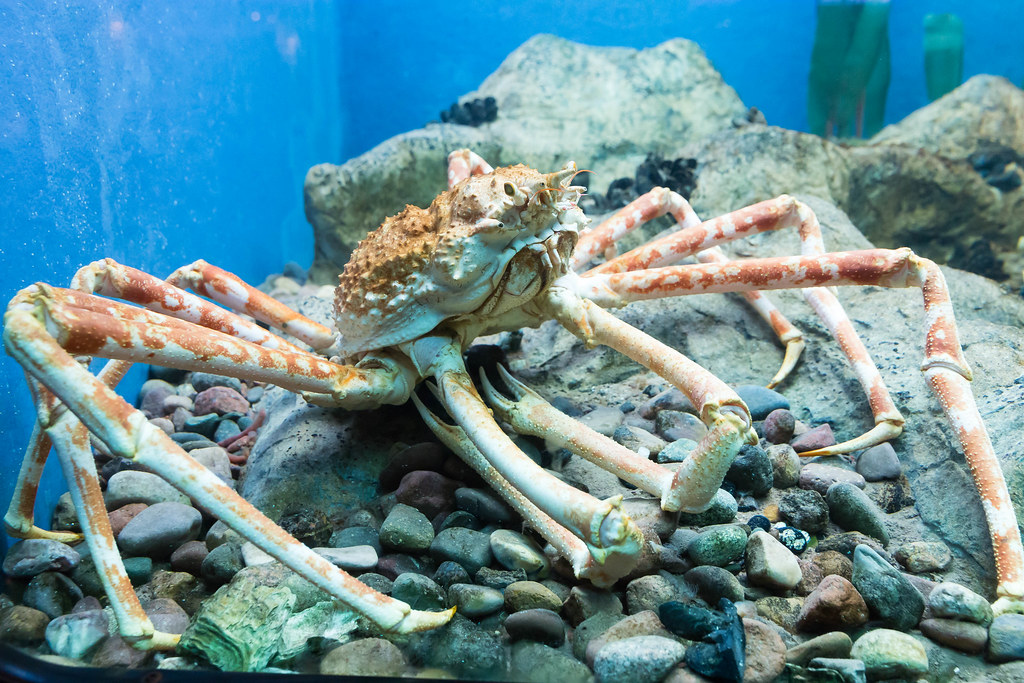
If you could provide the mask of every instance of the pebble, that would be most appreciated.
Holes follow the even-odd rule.
[[[695,604],[673,600],[666,602],[659,606],[658,615],[662,624],[670,632],[689,640],[702,640],[714,631],[728,626],[728,620],[723,614]]]
[[[69,492],[65,492],[59,496],[51,520],[51,529],[64,531],[81,532],[81,527],[78,518],[77,511],[75,508]]]
[[[772,444],[787,444],[793,437],[796,421],[793,413],[786,409],[780,408],[773,411],[766,416],[762,425],[762,431],[766,440]]]
[[[379,532],[379,541],[382,547],[407,552],[416,552],[428,549],[435,536],[433,527],[427,516],[415,508],[398,502],[391,510],[383,522]]]
[[[430,578],[414,572],[407,572],[398,576],[392,584],[391,597],[409,604],[414,610],[439,610],[445,608],[447,601],[444,590]]]
[[[183,633],[189,624],[190,618],[188,614],[182,607],[172,600],[164,598],[142,601],[142,607],[153,623],[155,628],[166,633],[173,633],[178,634]]]
[[[865,492],[849,482],[838,482],[830,486],[825,497],[828,505],[832,521],[842,528],[849,531],[859,531],[880,540],[883,545],[889,543],[889,535],[885,525],[884,514]]]
[[[209,553],[208,549],[204,541],[194,540],[183,543],[170,555],[170,561],[171,569],[175,571],[187,572],[197,576],[201,574],[201,567],[203,562]]]
[[[459,487],[459,483],[436,472],[424,470],[417,470],[404,475],[395,493],[397,501],[411,506],[419,510],[429,519],[433,519],[441,513],[451,511],[454,507],[455,501],[454,492]]]
[[[813,632],[831,630],[843,630],[857,627],[867,622],[869,614],[865,600],[851,582],[838,575],[829,575],[808,595],[797,619],[797,626],[799,630]]]
[[[688,439],[678,439],[663,447],[654,457],[655,461],[660,464],[673,463],[682,463],[688,458],[697,446],[698,442]]]
[[[243,555],[242,546],[235,543],[228,543],[216,547],[207,554],[200,566],[198,575],[214,585],[221,585],[230,581],[246,564]]]
[[[506,568],[512,570],[522,569],[531,578],[543,578],[548,574],[550,567],[550,562],[543,552],[533,540],[515,531],[504,529],[498,529],[490,534],[490,546],[494,557],[497,562]]]
[[[328,652],[320,662],[319,674],[329,676],[356,676],[362,678],[372,678],[376,677],[395,678],[402,676],[406,672],[407,664],[405,658],[400,649],[389,641],[382,638],[365,638],[340,645]]]
[[[492,557],[489,534],[459,527],[452,527],[442,531],[436,535],[430,546],[430,554],[433,559],[440,562],[451,560],[460,564],[470,575],[474,575],[480,568],[490,564]]]
[[[162,415],[162,408],[164,400],[170,396],[175,395],[176,391],[173,385],[166,381],[158,379],[149,379],[143,383],[139,390],[137,407],[148,417],[154,417]]]
[[[772,462],[773,470],[773,486],[777,489],[787,489],[798,485],[802,464],[799,456],[793,448],[787,444],[770,445],[765,451]]]
[[[786,597],[768,596],[755,601],[756,613],[778,625],[789,632],[795,632],[797,619],[804,605],[804,597]]]
[[[232,476],[231,464],[229,455],[226,449],[219,446],[212,446],[208,447],[197,448],[189,451],[190,456],[197,462],[205,467],[216,475],[220,479],[229,486],[234,487],[234,480]]]
[[[738,616],[735,606],[727,601],[722,601],[719,606],[723,610],[727,625],[710,633],[704,642],[697,643],[688,648],[685,655],[686,664],[690,669],[703,676],[714,679],[741,680],[744,667],[744,646],[745,634],[742,622]]]
[[[744,618],[742,621],[745,638],[744,655],[745,667],[742,679],[744,683],[771,683],[782,673],[786,666],[786,647],[781,637],[773,628],[758,620]]]
[[[707,435],[707,428],[695,414],[672,410],[661,410],[655,418],[655,429],[658,435],[670,443],[683,439],[697,443]]]
[[[746,444],[741,447],[739,452],[727,472],[725,480],[733,483],[739,491],[746,491],[759,497],[764,495],[772,489],[774,477],[772,460],[764,450],[757,446]]]
[[[578,418],[579,421],[604,436],[611,437],[617,428],[622,424],[624,417],[622,411],[615,407],[601,406]]]
[[[808,546],[810,542],[810,537],[807,532],[797,528],[788,526],[784,526],[778,530],[779,540],[787,549],[797,554],[802,553]]]
[[[698,596],[708,604],[717,605],[721,599],[725,598],[733,602],[738,602],[744,599],[744,590],[737,577],[730,572],[720,567],[714,566],[699,566],[686,572],[684,576],[686,581],[695,588]]]
[[[462,527],[480,531],[483,525],[474,515],[462,510],[456,510],[445,517],[441,524],[437,528],[437,532],[450,527]]]
[[[379,561],[379,557],[375,549],[367,544],[360,546],[351,546],[344,548],[338,548],[320,547],[314,548],[315,552],[329,561],[335,566],[349,572],[357,571],[358,572],[371,570],[375,568]]]
[[[193,372],[189,378],[189,382],[197,393],[201,392],[213,387],[227,387],[241,393],[243,389],[241,381],[237,378],[210,373],[200,372]]]
[[[865,488],[866,482],[862,476],[856,472],[838,467],[812,462],[805,465],[800,470],[799,487],[805,489],[813,489],[823,496],[827,494],[828,488],[836,482],[845,481],[853,484],[859,488]]]
[[[812,672],[828,671],[832,674],[838,675],[838,679],[844,683],[862,683],[867,680],[865,663],[857,659],[817,657],[808,664],[808,670]],[[828,680],[836,680],[836,676],[832,675]]]
[[[133,647],[118,634],[113,634],[103,641],[91,657],[90,666],[101,668],[139,668],[148,657],[148,652],[138,650]]]
[[[380,556],[376,567],[376,571],[393,581],[400,575],[407,572],[422,573],[426,574],[429,570],[425,567],[424,562],[417,558],[406,554],[389,554]]]
[[[350,526],[333,532],[329,540],[329,545],[336,548],[341,548],[364,545],[372,546],[379,555],[383,552],[378,530],[369,526]]]
[[[53,653],[71,659],[83,659],[95,649],[108,634],[108,617],[106,612],[100,609],[63,615],[50,621],[45,630],[45,640]]]
[[[231,437],[236,436],[241,433],[242,429],[235,420],[223,419],[218,422],[212,438],[216,442],[220,442]]]
[[[599,683],[657,683],[674,667],[682,660],[686,652],[686,648],[674,640],[657,636],[640,636],[609,643],[598,652],[594,661],[594,669],[595,677]]]
[[[785,396],[775,391],[759,385],[742,385],[735,387],[735,391],[747,406],[754,421],[765,420],[772,411],[780,409],[789,409],[790,405]]]
[[[613,624],[602,633],[592,639],[587,643],[583,660],[587,665],[592,667],[599,651],[609,643],[639,636],[659,636],[677,640],[676,636],[666,628],[655,611],[642,611],[624,618]]]
[[[845,658],[849,657],[853,644],[852,640],[849,635],[841,631],[831,631],[806,641],[789,649],[786,654],[786,661],[798,665],[804,665],[817,658]]]
[[[136,470],[123,470],[113,475],[108,481],[104,497],[105,503],[108,510],[113,510],[132,503],[143,503],[149,505],[165,502],[174,502],[186,505],[190,502],[188,497],[176,489],[157,475],[147,472]]]
[[[897,479],[902,473],[902,468],[898,457],[893,447],[889,442],[886,442],[864,450],[858,457],[855,464],[856,471],[862,475],[869,482]]]
[[[988,630],[979,624],[948,619],[922,619],[919,626],[921,633],[932,640],[942,645],[970,654],[978,654],[984,650],[988,637]]]
[[[83,592],[69,577],[59,572],[47,571],[37,575],[28,583],[22,596],[21,601],[25,606],[36,609],[44,613],[51,619],[70,612],[76,603],[83,598]]]
[[[756,530],[750,536],[745,550],[747,578],[749,583],[774,589],[789,590],[795,588],[800,582],[803,576],[797,559],[794,554],[771,535],[762,530]]]
[[[822,577],[834,574],[842,576],[848,580],[852,580],[852,560],[843,554],[833,550],[826,550],[828,551],[817,552],[811,557],[811,561],[820,569]]]
[[[449,560],[441,563],[437,568],[433,576],[434,581],[446,589],[455,584],[472,584],[472,577],[459,563]]]
[[[836,441],[830,425],[825,423],[806,431],[793,439],[790,444],[797,453],[804,453],[835,445]]]
[[[29,647],[34,647],[44,642],[46,629],[50,619],[46,614],[36,609],[21,605],[16,605],[0,610],[0,640],[7,643]]]
[[[996,617],[992,622],[988,632],[989,638],[987,652],[988,660],[995,662],[1004,662],[1016,660],[1024,660],[1024,615],[1012,613],[1007,613]]]
[[[587,667],[569,655],[545,644],[528,640],[522,640],[514,643],[511,649],[511,657],[508,675],[508,680],[523,681],[527,683],[549,683],[553,681],[560,683],[593,683],[593,676]]]
[[[926,673],[928,669],[928,659],[923,645],[910,635],[894,630],[881,628],[871,631],[859,637],[853,645],[851,656],[864,662],[866,673],[869,680],[896,678],[915,678]]]
[[[771,521],[763,515],[758,514],[750,517],[747,521],[747,525],[752,531],[759,529],[765,531],[770,531],[771,527]]]
[[[973,591],[959,584],[952,582],[943,582],[934,587],[928,597],[928,604],[931,614],[936,617],[963,620],[987,626],[992,622],[993,614],[991,606],[987,600]]]
[[[469,513],[485,524],[493,524],[502,525],[512,523],[516,518],[515,513],[501,500],[489,490],[463,487],[455,490],[455,505],[459,510]]]
[[[818,491],[811,489],[794,488],[780,495],[778,504],[780,516],[794,526],[815,533],[820,533],[827,528],[829,521],[829,507],[825,499]]]
[[[732,494],[721,488],[716,491],[708,508],[699,513],[679,513],[678,523],[682,525],[702,527],[720,524],[727,524],[735,519],[738,509],[738,502]]]
[[[185,419],[183,424],[185,431],[201,435],[212,441],[221,417],[215,413],[206,414],[195,416]]]
[[[3,572],[8,576],[14,578],[27,578],[46,571],[69,571],[75,568],[81,560],[80,554],[71,547],[58,541],[42,539],[27,539],[15,542],[7,551],[3,564]]]
[[[854,553],[852,582],[863,597],[872,615],[880,620],[885,626],[904,631],[908,631],[917,625],[923,613],[925,604],[923,596],[899,571],[894,568],[872,549],[863,545],[858,545]]]
[[[161,502],[149,506],[134,517],[117,536],[117,544],[125,554],[166,558],[178,547],[185,542],[198,539],[201,530],[202,516],[200,512],[189,505],[176,502]]]
[[[250,408],[249,402],[238,390],[224,386],[213,386],[198,393],[194,400],[194,414],[198,416],[212,413],[219,415],[236,412],[245,414]]]
[[[501,591],[492,588],[466,583],[455,583],[447,586],[448,605],[457,607],[457,612],[472,619],[477,619],[494,613],[500,610],[504,603],[504,597]]]
[[[625,591],[627,613],[631,615],[646,611],[657,610],[661,604],[675,598],[678,592],[674,584],[662,575],[655,574],[639,577],[629,582]]]
[[[562,613],[573,627],[577,626],[586,620],[599,613],[608,613],[620,616],[623,612],[623,605],[618,596],[607,590],[578,586],[574,586],[571,590],[568,598],[563,602]]]
[[[553,647],[560,647],[565,641],[565,624],[559,615],[555,611],[540,608],[519,611],[509,615],[503,625],[512,641],[527,640],[535,641]]]
[[[482,627],[456,613],[447,626],[422,634],[413,650],[413,655],[426,666],[441,668],[456,677],[478,680],[490,680],[498,672],[504,672],[507,666],[506,652],[500,636],[496,631]]]
[[[910,572],[916,574],[931,572],[940,572],[948,568],[952,561],[952,555],[948,546],[941,542],[914,541],[900,545],[893,554],[895,559],[899,562]]]
[[[529,609],[547,609],[557,612],[562,608],[562,601],[558,596],[544,585],[534,581],[518,581],[509,585],[504,592],[504,602],[506,610],[511,613]]]
[[[736,561],[742,554],[747,542],[747,533],[738,525],[719,525],[705,529],[686,547],[686,556],[696,565],[708,565],[724,567]]]

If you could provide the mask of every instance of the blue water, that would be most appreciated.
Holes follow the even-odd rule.
[[[5,303],[19,288],[39,279],[63,286],[81,265],[108,256],[162,276],[197,258],[206,258],[257,283],[291,259],[307,265],[312,257],[312,235],[304,219],[301,189],[304,172],[316,162],[341,162],[400,132],[420,127],[482,81],[510,51],[539,31],[591,44],[647,47],[676,36],[697,40],[747,105],[757,105],[774,125],[804,129],[806,84],[815,13],[812,0],[571,1],[541,0],[457,2],[390,1],[218,2],[0,2],[0,297]],[[964,0],[893,0],[891,10],[892,77],[886,119],[894,122],[926,103],[921,45],[926,12],[955,12],[963,19],[966,34],[965,77],[988,72],[1024,81],[1024,2],[971,2]],[[5,509],[33,417],[18,365],[5,356],[0,359],[0,508]],[[64,485],[51,462],[38,508],[43,523]],[[129,394],[142,380],[138,371],[127,381]]]

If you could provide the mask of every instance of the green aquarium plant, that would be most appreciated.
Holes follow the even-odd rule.
[[[953,14],[927,14],[924,19],[924,58],[927,93],[930,101],[934,101],[959,86],[963,79],[964,33],[963,24],[960,18]]]
[[[890,75],[890,52],[888,34],[889,0],[819,0],[817,8],[817,23],[810,67],[808,97],[808,124],[811,132],[828,136],[870,136],[882,127]]]

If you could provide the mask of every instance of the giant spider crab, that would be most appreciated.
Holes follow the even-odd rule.
[[[389,632],[410,632],[447,623],[453,611],[423,612],[371,589],[301,544],[195,461],[111,389],[134,361],[266,381],[300,393],[311,403],[360,409],[412,400],[437,436],[471,465],[572,567],[578,577],[608,586],[633,569],[643,538],[617,498],[601,501],[552,477],[517,449],[489,410],[520,432],[543,436],[659,497],[665,511],[706,509],[741,445],[756,442],[748,409],[730,388],[686,357],[604,311],[640,299],[708,292],[743,292],[787,347],[775,384],[792,369],[803,346],[801,336],[757,289],[801,288],[848,358],[867,395],[876,425],[861,437],[804,455],[851,452],[896,437],[904,423],[866,351],[829,286],[855,284],[922,288],[926,334],[924,371],[961,443],[987,513],[998,577],[996,610],[1020,610],[1024,604],[1024,553],[1006,485],[968,384],[971,375],[958,342],[949,296],[939,267],[905,249],[826,253],[816,218],[807,206],[786,195],[702,223],[682,196],[657,187],[591,230],[576,203],[584,188],[572,185],[575,165],[546,175],[522,165],[494,169],[468,149],[449,155],[449,187],[426,209],[408,206],[360,243],[340,278],[335,307],[340,336],[202,260],[176,271],[165,281],[105,259],[82,268],[67,290],[40,283],[24,289],[11,301],[5,317],[4,346],[25,370],[39,414],[5,523],[12,536],[78,541],[79,535],[34,527],[32,509],[40,472],[52,444],[56,448],[83,530],[123,636],[139,648],[171,648],[179,636],[155,631],[131,587],[112,536],[90,449],[90,433],[115,454],[151,468],[257,546]],[[553,318],[589,345],[606,344],[659,374],[687,394],[709,429],[707,435],[677,472],[658,465],[564,415],[504,371],[502,377],[514,398],[503,396],[481,375],[482,399],[463,363],[462,352],[477,335],[539,324]],[[716,245],[751,234],[796,226],[802,242],[802,256],[727,261]],[[667,212],[677,220],[678,231],[587,270],[585,265],[633,228]],[[457,425],[442,422],[413,392],[424,379]],[[186,287],[302,341],[311,352],[187,291]],[[81,356],[113,359],[95,377]],[[694,254],[697,264],[672,265]]]

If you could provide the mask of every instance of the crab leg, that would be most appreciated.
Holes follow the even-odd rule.
[[[678,352],[622,321],[593,303],[556,284],[549,290],[546,307],[551,315],[589,347],[599,344],[611,347],[665,378],[687,395],[710,430],[676,473],[666,502],[669,510],[697,512],[707,508],[741,446],[745,443],[756,444],[758,439],[751,427],[751,420],[745,405],[731,389],[709,372]],[[571,275],[558,283],[580,279]]]
[[[620,306],[629,301],[685,294],[738,291],[750,288],[767,289],[818,287],[829,285],[873,285],[889,287],[920,287],[923,294],[926,325],[925,359],[922,368],[956,430],[983,503],[995,553],[999,584],[997,594],[1024,608],[1024,551],[1004,478],[967,382],[972,377],[959,343],[948,291],[938,266],[906,249],[875,249],[856,252],[840,252],[818,256],[763,258],[730,263],[727,267],[716,265],[684,265],[577,279],[578,293],[603,305]],[[884,414],[874,413],[884,419],[868,434],[829,450],[863,448],[885,440]],[[864,383],[878,372],[864,372],[863,363],[855,362],[853,366],[875,412],[883,405],[879,386]],[[841,344],[848,343],[853,331],[844,315],[841,321],[826,319],[829,325],[839,323],[837,336]]]
[[[384,403],[398,404],[407,400],[415,381],[410,369],[383,357],[372,369],[340,365],[312,355],[267,348],[212,330],[115,301],[40,284],[22,290],[12,303],[36,307],[56,338],[71,353],[162,365],[181,369],[206,371],[272,383],[290,390],[304,392],[313,400],[329,399],[336,405],[354,409]]]
[[[337,336],[332,330],[294,311],[284,304],[248,284],[233,274],[202,260],[198,260],[193,263],[175,270],[166,281],[183,289],[188,288],[234,310],[243,312],[269,325],[301,340],[317,351],[325,355],[332,355]]]
[[[481,381],[487,401],[503,421],[508,423],[518,432],[545,438],[599,466],[643,490],[661,496],[663,509],[671,511],[679,510],[679,501],[673,499],[674,472],[655,463],[562,413],[548,403],[537,393],[516,379],[500,363],[497,368],[503,382],[516,399],[510,401],[495,389],[485,374],[481,372]]]
[[[777,200],[760,203],[725,216],[702,223],[686,199],[668,188],[656,187],[618,211],[596,228],[582,235],[573,256],[573,269],[578,270],[620,238],[647,222],[666,214],[671,214],[679,226],[677,231],[658,240],[653,241],[586,271],[584,277],[597,273],[620,272],[676,263],[693,254],[702,262],[725,262],[729,258],[716,246],[747,235],[783,227],[779,220],[790,218],[786,207]],[[773,388],[782,382],[794,368],[805,346],[802,333],[788,321],[766,296],[756,291],[746,291],[741,294],[772,329],[785,349],[784,361],[767,386]]]
[[[635,557],[628,555],[606,555],[604,564],[597,563],[586,543],[573,534],[538,507],[499,473],[473,443],[464,430],[444,423],[424,405],[417,395],[413,394],[412,399],[427,425],[449,449],[456,453],[468,464],[533,528],[553,547],[560,556],[568,559],[576,577],[588,579],[598,586],[610,586],[619,578],[629,572],[635,564]],[[436,386],[428,385],[440,400]]]
[[[584,541],[598,564],[629,570],[638,554],[642,537],[638,529],[621,508],[621,497],[600,501],[547,473],[522,452],[501,429],[478,394],[464,366],[460,346],[452,338],[433,336],[402,345],[422,375],[436,378],[441,403],[464,431],[474,445],[500,475],[545,513]],[[531,524],[543,525],[543,520],[530,520]]]
[[[433,613],[411,610],[408,605],[376,592],[344,572],[290,536],[203,466],[193,460],[165,434],[74,360],[47,328],[54,325],[65,347],[76,348],[76,338],[66,335],[50,308],[29,305],[20,297],[16,297],[5,316],[4,342],[8,352],[31,374],[51,391],[115,454],[149,467],[254,544],[330,594],[369,618],[386,631],[409,632],[436,627],[448,621],[454,610]],[[84,343],[94,355],[103,344],[87,340]],[[99,504],[83,499],[87,516]],[[285,354],[253,345],[255,349],[268,353]],[[222,335],[238,344],[245,343]]]
[[[474,152],[466,148],[452,151],[447,157],[448,167],[447,179],[449,190],[459,182],[473,175],[490,173],[494,170],[484,159]]]

